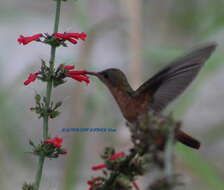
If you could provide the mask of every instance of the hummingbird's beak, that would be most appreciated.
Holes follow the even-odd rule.
[[[86,73],[87,75],[91,75],[98,76],[100,74],[97,72],[93,72],[87,71]]]

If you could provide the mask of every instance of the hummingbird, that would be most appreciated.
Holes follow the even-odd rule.
[[[163,69],[146,81],[140,87],[135,90],[133,90],[129,83],[125,74],[120,70],[116,68],[111,68],[98,72],[88,72],[87,74],[93,75],[95,76],[106,85],[117,103],[124,117],[128,122],[132,123],[136,122],[139,116],[150,111],[160,114],[166,107],[170,103],[185,91],[185,90],[191,83],[195,78],[205,63],[216,48],[216,43],[209,43],[194,50],[176,59],[170,63]],[[200,142],[186,133],[181,130],[176,137],[177,141],[181,142],[183,144],[192,148],[199,149],[200,147]]]

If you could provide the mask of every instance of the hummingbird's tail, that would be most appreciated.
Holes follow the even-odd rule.
[[[187,134],[185,132],[181,131],[177,136],[177,140],[185,145],[190,147],[192,148],[199,149],[200,147],[200,142]]]

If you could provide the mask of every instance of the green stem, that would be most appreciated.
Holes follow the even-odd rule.
[[[61,0],[57,0],[56,7],[55,20],[54,24],[54,28],[53,32],[55,33],[58,32],[59,22],[60,16]],[[49,80],[47,84],[46,95],[46,108],[48,111],[49,107],[51,98],[52,87],[53,83],[52,80]],[[51,46],[50,62],[49,60],[51,74],[53,73],[54,69],[55,56],[56,52],[56,48],[55,46]],[[44,139],[48,138],[48,117],[46,114],[43,119],[43,137]]]
[[[35,182],[36,180],[35,186],[36,190],[38,190],[40,185],[42,173],[44,162],[44,158],[45,157],[41,156],[39,158],[38,170],[37,171],[36,178]]]
[[[38,169],[36,174],[35,183],[35,190],[39,190],[39,188],[41,180],[43,168],[45,157],[40,155],[38,165]],[[54,25],[54,29],[53,33],[58,32],[59,22],[60,16],[61,0],[56,0],[56,8]],[[46,110],[50,110],[49,109],[51,98],[53,82],[51,78],[47,83],[46,92],[46,102],[45,106]],[[51,51],[49,64],[50,70],[50,75],[52,75],[54,71],[54,64],[55,60],[56,48],[55,46],[51,46]],[[43,139],[47,139],[48,137],[48,115],[45,115],[43,118]]]
[[[59,24],[60,14],[61,4],[61,0],[55,0],[57,1],[56,6],[55,20],[54,25],[54,32],[58,32]]]

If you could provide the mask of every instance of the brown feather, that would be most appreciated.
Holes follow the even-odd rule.
[[[197,49],[182,57],[172,62],[166,67],[138,88],[135,92],[136,96],[143,93],[149,93],[152,97],[153,101],[150,107],[154,111],[158,112],[162,111],[165,107],[185,90],[195,78],[207,59],[209,58],[211,54],[216,48],[216,44],[212,43],[201,48]]]

